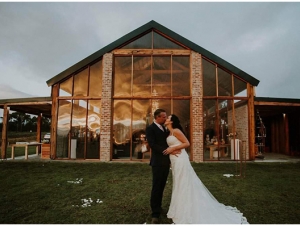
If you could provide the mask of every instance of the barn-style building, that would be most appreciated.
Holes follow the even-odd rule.
[[[26,113],[47,114],[51,119],[51,144],[48,159],[113,161],[148,161],[152,151],[142,153],[141,148],[145,140],[145,129],[153,120],[153,112],[158,108],[162,108],[171,113],[178,115],[191,144],[188,150],[190,160],[195,162],[237,160],[243,159],[251,160],[265,152],[275,152],[290,155],[299,152],[300,128],[300,100],[296,99],[270,98],[256,97],[255,90],[259,83],[257,79],[219,57],[154,21],[150,22],[125,35],[62,72],[47,81],[48,86],[52,87],[51,98],[22,99],[0,100],[0,107],[4,108],[1,157],[5,158],[6,141],[5,134],[7,129],[4,125],[10,110],[22,110],[25,105],[33,108],[27,108]],[[39,111],[39,106],[46,111]]]

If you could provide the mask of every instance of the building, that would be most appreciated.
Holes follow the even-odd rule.
[[[252,160],[262,152],[272,149],[287,154],[299,152],[300,124],[299,115],[291,112],[299,112],[300,100],[292,99],[268,98],[261,98],[255,97],[255,87],[260,83],[257,79],[217,56],[154,21],[149,22],[96,52],[47,81],[48,86],[51,86],[51,114],[52,122],[50,159],[91,159],[105,162],[112,161],[148,161],[149,153],[143,154],[139,152],[145,137],[145,127],[153,121],[153,113],[156,108],[164,108],[167,112],[178,115],[192,146],[188,150],[191,161],[197,162],[221,160],[238,160],[242,158]],[[4,108],[10,106],[10,100],[0,101],[0,107]],[[289,123],[288,118],[298,123],[294,124]],[[272,136],[266,135],[271,127]],[[18,105],[22,105],[22,100],[15,101]],[[264,122],[264,117],[268,119],[267,126]],[[288,133],[290,127],[294,134]],[[50,102],[44,103],[48,108]]]

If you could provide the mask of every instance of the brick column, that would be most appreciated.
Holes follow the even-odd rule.
[[[191,119],[192,125],[192,135],[191,139],[193,155],[193,161],[197,163],[203,162],[203,112],[202,99],[203,95],[202,78],[202,62],[200,54],[192,51],[191,54],[191,85],[192,97],[191,101],[192,113]]]
[[[111,110],[112,104],[112,71],[113,55],[112,53],[108,53],[103,56],[103,58],[102,62],[103,66],[102,88],[101,107],[101,116],[100,121],[101,119],[100,130],[100,161],[105,162],[106,162],[110,161],[111,157],[111,152],[110,154],[111,146],[111,132],[112,108]]]

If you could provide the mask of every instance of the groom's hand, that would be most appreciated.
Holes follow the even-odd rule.
[[[174,156],[178,157],[177,154],[181,154],[181,150],[179,149],[176,150],[169,154],[176,155]]]

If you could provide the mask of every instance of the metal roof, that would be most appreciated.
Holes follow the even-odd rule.
[[[155,29],[159,31],[169,37],[181,43],[192,50],[201,54],[207,58],[215,62],[219,65],[229,70],[254,86],[258,85],[259,81],[255,78],[238,68],[219,57],[203,48],[183,37],[160,24],[152,20],[144,25],[134,30],[101,49],[75,64],[52,78],[47,81],[48,86],[51,86],[55,84],[78,70],[96,60],[100,58],[106,53],[110,52],[123,44],[148,31]]]
[[[5,105],[9,107],[11,109],[9,110],[37,115],[41,113],[46,117],[50,118],[51,117],[52,99],[51,97],[34,97],[32,98],[25,98],[5,99],[1,99],[0,102],[0,108],[2,108],[3,109]]]
[[[288,98],[281,98],[265,97],[254,97],[254,101],[257,102],[265,102],[266,104],[272,102],[274,102],[280,104],[289,104],[291,105],[296,104],[296,105],[300,104],[300,99]]]

